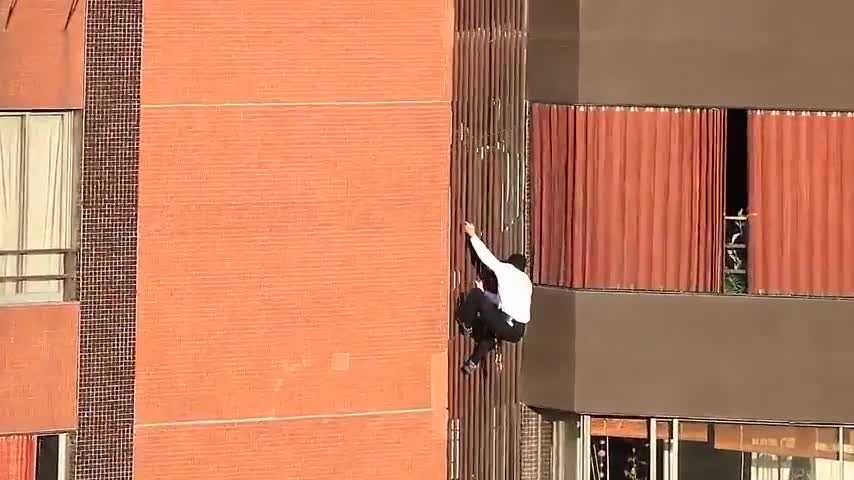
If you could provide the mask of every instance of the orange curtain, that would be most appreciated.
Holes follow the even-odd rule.
[[[854,114],[800,112],[752,111],[749,115],[749,194],[748,286],[753,293],[854,296],[854,230],[854,148]]]
[[[35,436],[6,436],[0,438],[0,480],[34,480],[36,472],[37,441]]]
[[[716,292],[720,289],[723,265],[723,248],[725,111],[710,109],[620,108],[534,104],[533,108],[532,219],[535,282],[542,284],[581,288],[605,288]]]

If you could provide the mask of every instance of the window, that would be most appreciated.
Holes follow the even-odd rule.
[[[76,245],[78,223],[76,186],[80,143],[79,116],[72,112],[46,112],[16,113],[0,112],[0,302],[6,303],[19,302],[67,300],[73,292],[68,278],[72,275],[76,261],[73,250]]]
[[[725,192],[726,214],[733,216],[738,215],[746,210],[748,206],[748,128],[748,115],[746,110],[740,109],[728,109],[727,114],[726,151],[725,156],[726,162],[725,175],[726,187]]]
[[[843,478],[854,479],[854,429],[844,429],[842,447],[843,445]]]
[[[598,480],[630,478],[649,478],[650,457],[649,429],[646,420],[592,418],[591,423],[591,478]]]
[[[675,419],[607,418],[581,415],[572,421],[574,433],[558,440],[562,456],[554,458],[560,463],[554,471],[562,472],[554,480],[854,480],[854,430],[840,427],[684,421]],[[566,455],[570,451],[576,451],[576,455]]]
[[[73,479],[75,443],[76,434],[70,433],[61,434],[0,436],[0,478],[8,480],[69,480]]]
[[[726,208],[724,240],[725,244],[725,256],[723,292],[733,294],[743,294],[748,292],[747,278],[748,192],[748,115],[746,110],[730,109],[727,113],[726,177],[725,200]]]
[[[679,479],[687,480],[840,480],[839,447],[839,429],[835,428],[721,423],[711,424],[687,422],[680,426],[679,465]]]

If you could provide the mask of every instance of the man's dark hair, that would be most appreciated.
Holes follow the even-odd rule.
[[[514,253],[508,257],[507,262],[515,267],[519,270],[524,272],[527,263],[526,258],[523,254],[518,253]]]

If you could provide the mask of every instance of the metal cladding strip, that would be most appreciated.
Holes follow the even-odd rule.
[[[80,480],[131,480],[133,473],[133,444],[136,306],[137,280],[137,241],[140,103],[140,79],[142,44],[142,0],[89,0],[86,10],[84,132],[81,177],[81,229],[79,269],[80,333],[78,394],[78,417],[75,479]]]
[[[452,304],[471,287],[477,274],[461,226],[463,221],[470,220],[478,226],[485,240],[498,256],[505,256],[515,251],[525,251],[524,191],[527,157],[524,91],[524,52],[526,41],[524,16],[526,5],[523,0],[456,0],[456,16],[454,78],[454,138],[452,148],[452,232]],[[488,478],[516,480],[520,478],[521,408],[517,401],[516,382],[519,345],[503,345],[500,368],[492,353],[479,371],[471,377],[460,376],[459,367],[474,347],[470,338],[460,336],[452,322],[450,343],[449,368],[450,413],[449,418],[449,478]]]

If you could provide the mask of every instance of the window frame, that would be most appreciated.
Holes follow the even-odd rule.
[[[658,463],[657,448],[657,430],[661,423],[669,423],[670,435],[669,455],[666,459],[667,476],[668,480],[679,480],[679,462],[680,422],[696,422],[744,426],[772,426],[835,429],[837,433],[838,455],[833,461],[837,464],[837,480],[845,480],[846,449],[845,436],[846,431],[854,431],[854,426],[845,424],[832,425],[808,423],[765,422],[742,420],[728,420],[652,417],[615,417],[598,415],[580,414],[575,421],[577,424],[575,440],[576,444],[575,480],[594,480],[591,474],[592,460],[592,439],[591,418],[605,418],[643,420],[647,422],[649,445],[649,479],[657,478]],[[555,480],[569,480],[565,473],[555,476]],[[554,421],[555,432],[560,424],[567,421]],[[553,457],[560,448],[554,448]],[[554,457],[553,462],[560,460]],[[562,465],[558,470],[563,472]],[[850,475],[848,480],[854,480]]]
[[[12,117],[20,119],[20,141],[19,150],[20,170],[18,174],[21,187],[18,200],[20,207],[17,220],[18,234],[15,249],[3,251],[3,256],[16,258],[16,277],[29,277],[21,273],[25,271],[24,261],[26,255],[63,254],[62,272],[55,275],[35,275],[31,279],[8,280],[2,283],[14,283],[14,293],[0,295],[0,305],[7,305],[74,301],[78,299],[77,294],[77,272],[79,251],[81,213],[81,191],[80,187],[83,146],[83,111],[78,109],[25,111],[0,110],[0,117]],[[27,177],[29,166],[28,129],[31,116],[41,116],[58,115],[64,117],[70,123],[69,138],[66,143],[71,159],[71,197],[70,242],[68,248],[37,249],[33,250],[22,248],[25,242],[27,223]],[[60,293],[55,299],[53,294],[37,293],[28,293],[23,290],[28,281],[57,280],[61,282]],[[38,277],[59,277],[49,279]]]

